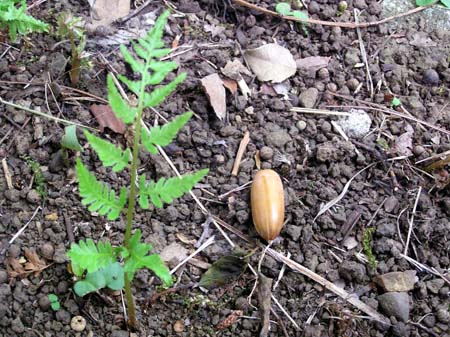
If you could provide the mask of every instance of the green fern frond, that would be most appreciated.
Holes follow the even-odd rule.
[[[166,85],[161,86],[150,92],[146,92],[146,87],[160,84],[170,72],[177,68],[177,63],[169,61],[159,61],[155,59],[164,55],[170,52],[170,49],[162,48],[164,44],[162,37],[164,26],[169,15],[169,11],[165,11],[157,20],[153,28],[145,38],[140,38],[137,43],[133,43],[133,48],[137,57],[133,56],[127,48],[122,45],[120,49],[125,61],[130,65],[133,71],[141,75],[140,80],[132,80],[120,75],[118,76],[119,80],[127,86],[130,91],[137,95],[140,102],[140,107],[147,108],[156,106],[175,90],[176,86],[185,79],[186,74],[180,74],[172,81]],[[114,93],[109,94],[117,99],[117,109],[113,107],[113,111],[119,110],[119,104],[125,109],[124,102],[120,101]],[[108,85],[108,90],[118,89],[110,85]]]
[[[121,96],[113,80],[112,76],[108,73],[107,80],[108,98],[111,108],[114,112],[118,118],[120,118],[125,124],[129,124],[133,123],[135,118],[137,114],[137,108],[130,106]]]
[[[27,5],[25,0],[20,1],[21,6],[17,8],[16,5],[17,1],[11,0],[2,0],[0,4],[0,29],[4,29],[8,28],[10,40],[13,42],[15,42],[17,38],[17,33],[24,35],[31,32],[47,32],[49,25],[26,14]]]
[[[176,117],[174,120],[161,126],[154,126],[148,131],[145,129],[142,130],[142,143],[147,150],[148,151],[153,154],[157,153],[156,145],[162,146],[166,146],[171,143],[177,134],[180,129],[187,123],[193,114],[192,112],[188,112]]]
[[[168,269],[165,265],[160,256],[157,254],[148,255],[148,253],[152,247],[150,244],[142,243],[141,238],[142,235],[140,230],[138,229],[131,237],[129,246],[130,248],[129,252],[130,254],[125,263],[124,270],[130,280],[132,280],[136,271],[144,267],[149,269],[153,271],[156,275],[168,285],[172,284],[171,283],[171,278],[170,273]]]
[[[111,165],[114,172],[118,172],[122,170],[127,167],[131,159],[131,151],[127,148],[124,152],[118,147],[113,144],[98,137],[92,134],[86,130],[83,131],[88,141],[99,157],[105,167],[110,167]]]
[[[180,177],[175,177],[167,179],[166,178],[162,178],[155,182],[151,180],[147,183],[144,175],[139,177],[139,203],[142,209],[149,209],[149,198],[154,206],[158,208],[162,207],[164,203],[171,203],[174,198],[181,197],[184,193],[188,192],[208,173],[209,169],[204,169],[192,174],[187,174]]]
[[[85,241],[80,240],[78,244],[72,243],[70,248],[67,254],[71,261],[72,265],[72,269],[77,276],[81,276],[86,269],[90,273],[95,271],[112,263],[116,258],[111,245],[109,242],[99,242],[97,247],[91,238]]]
[[[115,191],[106,184],[97,181],[94,175],[90,173],[86,167],[83,164],[80,159],[77,159],[76,164],[76,168],[79,181],[79,191],[82,198],[82,203],[85,205],[89,205],[88,209],[92,212],[97,212],[101,215],[107,215],[107,220],[116,220],[119,216],[126,203],[127,191],[125,188],[121,188],[119,198],[116,197]]]

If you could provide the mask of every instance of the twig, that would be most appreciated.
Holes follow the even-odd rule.
[[[289,335],[287,331],[286,327],[284,323],[274,309],[271,306],[271,312],[275,317],[278,323],[281,327],[285,336],[285,337],[289,337]],[[285,266],[284,264],[283,266]]]
[[[299,326],[295,321],[289,314],[286,310],[279,302],[273,294],[271,294],[271,298],[273,301],[283,313],[291,322],[297,330],[301,330]]]
[[[216,237],[212,236],[202,244],[199,248],[173,268],[170,272],[171,275],[175,273],[179,268],[196,255],[203,250],[213,243],[215,238]]]
[[[63,215],[66,228],[67,235],[69,243],[71,243],[75,242],[73,227],[69,217],[66,211],[63,211]]]
[[[312,114],[321,114],[339,116],[349,116],[352,114],[345,112],[336,111],[321,109],[315,109],[296,107],[292,107],[290,110],[290,111],[295,112],[307,113]]]
[[[14,103],[7,101],[3,100],[0,96],[0,103],[2,103],[6,105],[14,107],[14,108],[22,110],[36,115],[50,119],[60,123],[71,125],[75,125],[80,127],[94,131],[98,131],[98,129],[92,128],[79,123],[73,122],[55,117],[49,114],[36,110],[31,109],[23,106],[18,105]]]
[[[250,184],[251,186],[252,181],[250,181],[240,186],[222,194],[217,197],[220,200],[224,198],[230,194],[243,190],[249,186]]]
[[[32,221],[39,211],[42,209],[41,206],[38,206],[27,223],[12,237],[8,243],[9,245],[13,243],[23,232],[28,226]]]
[[[7,163],[6,158],[3,158],[2,161],[2,165],[6,182],[9,190],[13,189],[12,179]]]
[[[353,305],[360,310],[364,312],[370,316],[374,319],[382,323],[389,324],[389,320],[384,316],[379,313],[372,308],[361,301],[354,295],[349,293],[342,288],[337,286],[331,282],[319,275],[315,273],[303,266],[279,253],[274,250],[269,248],[267,251],[269,255],[278,260],[288,265],[292,269],[297,271],[313,280],[339,296],[346,301]]]
[[[437,158],[441,158],[440,159],[444,158],[448,155],[450,155],[450,150],[437,154],[435,154],[431,156],[415,162],[416,165],[423,162],[433,160]]]
[[[430,7],[436,3],[425,6],[420,6],[402,13],[397,14],[377,21],[369,22],[358,23],[346,22],[337,22],[325,21],[308,18],[298,18],[291,16],[284,16],[274,11],[269,10],[250,3],[244,0],[232,0],[237,4],[260,12],[266,14],[287,20],[305,23],[316,24],[320,25],[347,28],[353,29],[358,28],[365,28],[380,25],[393,20],[416,13],[420,12]]]
[[[416,213],[417,206],[419,201],[420,193],[421,195],[422,188],[420,185],[419,187],[415,201],[411,217],[409,221],[409,227],[406,242],[405,244],[404,255],[407,255],[408,249],[409,244],[412,231],[414,222],[414,218]]]
[[[242,158],[243,155],[248,144],[250,139],[250,135],[249,131],[246,131],[243,138],[240,143],[233,167],[232,173],[230,173],[234,176],[237,176]]]
[[[369,65],[368,63],[366,50],[364,44],[362,37],[361,30],[358,26],[356,29],[360,46],[361,55],[365,65],[366,69],[366,75],[367,85],[370,92],[370,97],[373,98],[374,94],[374,90],[372,77],[371,77]],[[356,9],[354,9],[355,23],[359,23],[359,18],[360,12]]]

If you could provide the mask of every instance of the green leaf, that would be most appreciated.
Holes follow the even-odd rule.
[[[114,190],[104,183],[98,182],[94,175],[90,173],[86,168],[78,157],[76,163],[76,168],[79,181],[79,191],[82,198],[82,203],[85,205],[90,205],[88,209],[91,212],[97,212],[101,215],[107,215],[107,220],[116,220],[119,216],[125,205],[127,200],[127,191],[125,188],[121,188],[119,198],[116,197]]]
[[[65,148],[77,151],[83,151],[83,149],[79,143],[76,132],[76,127],[75,125],[72,125],[65,127],[65,132],[62,138],[61,142],[61,146]]]
[[[50,293],[49,295],[48,293],[48,298],[50,302],[54,302],[58,301],[58,296],[52,293]]]
[[[419,6],[425,6],[430,5],[436,2],[436,0],[416,0],[416,5]]]
[[[74,286],[74,290],[77,295],[81,297],[91,292],[93,292],[105,287],[106,285],[106,281],[105,277],[101,271],[99,270],[87,274],[85,279],[80,281],[76,282]]]
[[[285,16],[289,15],[291,12],[291,7],[289,3],[283,2],[281,2],[276,5],[275,10],[278,13]]]
[[[175,177],[167,179],[165,178],[160,178],[156,183],[151,180],[147,183],[144,175],[140,176],[139,181],[139,203],[142,209],[148,209],[149,205],[149,198],[154,206],[158,208],[162,207],[164,203],[171,203],[174,198],[181,197],[184,193],[188,192],[208,173],[209,169],[204,169],[192,174],[186,174],[180,177]]]
[[[142,143],[147,150],[151,153],[157,153],[157,149],[156,146],[158,145],[163,147],[169,145],[173,140],[179,131],[189,120],[193,114],[191,112],[187,112],[175,118],[175,119],[170,122],[163,125],[162,127],[158,126],[151,127],[150,132],[145,129],[142,130]]]
[[[446,8],[450,9],[450,0],[441,0],[441,2]]]
[[[291,11],[291,15],[294,17],[299,18],[297,19],[307,20],[309,18],[308,14],[304,11],[300,11],[296,10],[292,12]]]
[[[129,256],[126,260],[125,264],[124,269],[127,274],[130,281],[133,279],[134,275],[137,270],[145,267],[153,271],[166,285],[170,285],[172,283],[172,279],[170,273],[168,269],[158,254],[147,255],[151,249],[152,245],[140,242],[142,234],[140,230],[136,230],[136,232],[132,236],[130,240],[129,247]]]
[[[228,255],[220,258],[204,273],[199,282],[199,286],[207,289],[211,289],[229,284],[235,280],[245,271],[247,264],[247,260],[242,257],[234,255]]]
[[[108,167],[112,166],[113,171],[118,172],[122,170],[127,167],[131,159],[131,151],[127,148],[124,152],[118,147],[113,144],[98,137],[92,134],[86,130],[83,131],[89,143],[96,152],[102,162],[103,166]]]
[[[117,117],[122,120],[125,124],[129,124],[133,123],[135,118],[137,114],[137,108],[129,106],[127,102],[122,98],[117,88],[111,75],[109,73],[107,77],[108,100],[112,110],[113,110]]]
[[[58,311],[60,308],[60,304],[58,298],[58,296],[52,293],[48,294],[48,296],[50,303],[51,307],[53,311]]]
[[[393,107],[397,107],[402,105],[402,104],[401,100],[396,97],[395,96],[392,100],[391,105]]]
[[[86,269],[90,273],[92,273],[103,267],[107,266],[113,262],[116,258],[111,245],[109,242],[99,242],[97,247],[91,238],[85,241],[81,240],[78,244],[73,242],[67,254],[71,261],[73,273],[77,276],[81,276]]]
[[[175,90],[177,85],[185,80],[186,76],[186,73],[182,73],[176,77],[173,81],[168,84],[161,87],[157,88],[150,93],[144,93],[144,107],[148,108],[157,106],[159,104],[169,95]]]

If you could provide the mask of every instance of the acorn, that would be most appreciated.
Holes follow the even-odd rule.
[[[251,189],[251,203],[252,215],[255,228],[261,237],[270,242],[278,236],[283,226],[284,220],[284,195],[282,182],[280,177],[274,170],[266,169],[258,172],[254,177]]]

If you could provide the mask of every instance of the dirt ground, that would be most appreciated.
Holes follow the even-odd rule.
[[[169,46],[180,35],[179,48],[171,55],[188,78],[157,111],[167,119],[191,109],[196,115],[165,150],[181,173],[209,167],[210,172],[195,193],[211,213],[254,240],[260,240],[252,225],[248,186],[258,167],[275,169],[284,179],[287,223],[271,247],[350,293],[388,319],[389,324],[381,324],[323,286],[288,267],[273,294],[297,326],[273,303],[269,336],[323,337],[328,336],[450,336],[450,195],[449,191],[450,121],[450,40],[448,32],[427,29],[419,14],[408,20],[407,28],[387,24],[361,29],[361,40],[354,29],[311,24],[307,27],[223,0],[171,0],[178,10],[170,18],[164,39]],[[102,167],[94,153],[87,148],[81,153],[60,151],[64,125],[13,107],[0,104],[0,156],[3,160],[0,175],[0,336],[128,336],[120,293],[105,290],[79,299],[71,289],[75,278],[68,272],[66,252],[73,240],[109,238],[114,244],[123,241],[125,220],[111,222],[100,216],[92,216],[81,203],[73,170],[76,156],[81,156],[99,178],[117,187],[127,182],[127,173],[114,174]],[[97,129],[99,123],[89,109],[92,103],[103,103],[85,93],[106,99],[105,82],[107,71],[129,72],[116,46],[98,44],[104,36],[89,34],[87,51],[91,53],[92,69],[83,71],[79,85],[72,86],[66,69],[71,47],[51,33],[33,35],[14,45],[0,44],[0,98]],[[141,330],[131,336],[258,336],[261,327],[256,293],[248,300],[256,279],[248,269],[239,279],[225,286],[205,293],[196,287],[149,300],[163,289],[149,271],[138,272],[133,284]],[[241,91],[227,92],[226,117],[222,122],[216,116],[199,80],[220,70],[234,58],[245,64],[242,51],[275,42],[288,49],[297,61],[311,56],[330,57],[329,63],[318,68],[305,67],[278,86],[258,80],[253,74],[242,76],[253,93],[247,101]],[[138,212],[135,225],[158,253],[170,246],[176,251],[169,265],[173,267],[179,255],[191,253],[203,232],[206,218],[189,194],[162,209]],[[336,1],[326,0],[306,1],[310,18],[327,21],[354,22],[353,9],[361,10],[360,22],[381,20],[382,5],[377,1],[348,0],[348,9],[339,16]],[[232,250],[227,241],[212,224],[209,235],[215,235],[214,243],[176,273],[177,285],[196,283],[209,265]],[[352,108],[366,111],[371,121],[370,130],[361,137],[344,139],[334,125],[344,117],[290,110],[294,107],[348,112]],[[40,3],[30,13],[55,26],[57,13],[65,10],[88,18],[88,2],[66,1]],[[173,176],[171,168],[161,155],[140,154],[141,169],[153,177]],[[13,277],[10,260],[30,261],[30,251],[37,254],[40,272]],[[267,255],[262,266],[262,273],[276,281],[284,264]],[[140,25],[145,12],[159,14],[168,2],[154,0],[143,12],[120,26]],[[251,136],[236,177],[231,174],[239,145],[247,130]],[[127,136],[105,129],[103,136],[125,146]],[[83,333],[72,330],[71,319],[80,315],[87,321]],[[47,296],[51,292],[58,296],[62,309],[53,312]],[[247,249],[251,246],[233,233],[224,229],[234,243]],[[238,319],[226,329],[219,329],[219,323],[237,313]],[[255,0],[253,4],[273,10],[276,2],[272,0]],[[344,191],[344,195],[324,214],[316,216],[326,203],[337,198]],[[373,93],[360,47],[360,39],[364,45]],[[28,222],[28,227],[9,245],[11,238]],[[390,109],[393,97],[400,99],[402,106]],[[249,262],[256,268],[260,254],[259,250]],[[148,110],[146,120],[152,124],[156,115]],[[4,166],[10,171],[12,187],[8,185]],[[87,144],[79,132],[81,145]]]

